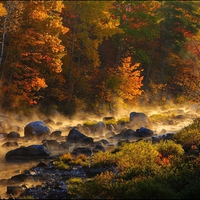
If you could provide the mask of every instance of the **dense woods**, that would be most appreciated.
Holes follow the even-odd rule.
[[[74,114],[77,110],[100,113],[104,111],[113,111],[128,105],[149,104],[162,104],[170,100],[176,103],[188,101],[197,102],[200,92],[200,3],[196,1],[21,1],[9,0],[0,2],[0,105],[4,111],[17,111],[21,110],[28,113],[33,107],[49,114],[54,109],[67,115]]]

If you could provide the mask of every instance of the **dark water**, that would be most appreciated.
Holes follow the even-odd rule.
[[[4,184],[3,179],[8,179],[15,175],[17,175],[23,173],[24,170],[27,170],[36,165],[39,162],[24,162],[8,163],[5,159],[5,155],[6,153],[5,148],[1,147],[1,141],[0,144],[0,199],[8,199],[9,197],[6,192],[7,190],[7,186],[10,185],[5,183]],[[31,182],[33,183],[29,183],[29,185],[32,185],[36,183]]]

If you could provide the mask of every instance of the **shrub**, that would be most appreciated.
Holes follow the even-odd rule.
[[[184,150],[187,152],[190,152],[190,150],[197,150],[198,152],[198,148],[200,145],[200,118],[198,118],[194,120],[193,123],[179,131],[173,135],[174,141],[177,143],[182,145]]]
[[[180,195],[181,199],[199,199],[200,195],[200,179],[199,177],[195,180],[191,180],[190,184],[187,185],[184,189],[185,190],[182,190]]]
[[[69,162],[69,164],[79,165],[84,166],[89,166],[89,161],[88,157],[84,154],[80,154],[78,155],[74,158],[74,159]]]
[[[97,153],[93,155],[92,159],[92,163],[91,166],[94,167],[109,167],[115,165],[116,165],[115,154],[112,153],[108,151],[104,152],[101,151],[97,152]]]
[[[68,165],[76,165],[89,166],[89,160],[85,154],[80,154],[76,156],[72,156],[70,153],[66,153],[62,155],[58,157],[58,158],[55,162],[54,160],[54,165],[60,169],[68,169],[71,167]]]
[[[175,198],[177,195],[176,193],[167,183],[163,182],[158,182],[156,179],[152,178],[145,178],[135,181],[134,185],[127,191],[125,195],[125,199],[177,199]]]
[[[129,178],[133,176],[138,176],[138,174],[142,175],[151,175],[151,173],[154,173],[157,169],[157,165],[156,161],[158,157],[159,153],[154,147],[151,142],[142,140],[138,142],[129,143],[122,145],[120,149],[121,150],[116,153],[117,163],[117,167],[121,174],[127,178]],[[132,174],[131,176],[129,175]]]
[[[67,169],[65,170],[70,169],[70,166],[62,161],[54,161],[53,163],[57,168],[62,169]]]
[[[184,154],[184,150],[182,146],[183,145],[178,144],[171,140],[161,140],[160,142],[155,144],[155,147],[159,153],[161,153],[163,157],[167,157],[172,156],[172,157],[177,156],[182,156]]]

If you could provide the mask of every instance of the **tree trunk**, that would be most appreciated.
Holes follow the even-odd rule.
[[[7,2],[7,16],[6,14],[4,22],[3,27],[2,42],[0,56],[0,66],[2,66],[2,61],[4,54],[4,48],[6,33],[7,20],[8,20],[10,8],[10,0]],[[1,70],[1,75],[0,84],[1,86],[1,82],[3,77],[5,66],[6,65],[4,65]]]

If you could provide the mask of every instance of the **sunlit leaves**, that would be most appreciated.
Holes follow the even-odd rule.
[[[0,3],[0,17],[6,15],[7,12],[5,7],[4,7],[2,3]]]
[[[34,20],[43,20],[47,17],[47,13],[45,11],[37,10],[33,10],[33,12],[31,14],[30,18],[32,18]]]
[[[198,171],[199,162],[194,159],[194,162],[187,162],[182,155],[183,155],[183,149],[173,141],[162,141],[155,146],[149,141],[140,140],[136,142],[128,143],[124,143],[113,151],[111,152],[99,152],[94,155],[91,167],[105,167],[106,171],[97,175],[93,178],[71,183],[68,180],[69,188],[69,192],[73,197],[84,198],[93,198],[116,199],[128,198],[126,199],[135,198],[133,199],[145,198],[160,199],[160,197],[172,198],[180,195],[180,191],[184,189],[185,185],[189,185],[189,181],[196,175],[198,175]]]
[[[21,13],[22,22],[17,35],[15,36],[17,41],[18,56],[18,60],[19,66],[25,66],[25,69],[34,69],[38,74],[37,76],[33,76],[33,73],[26,77],[26,74],[18,76],[23,70],[22,68],[18,68],[17,72],[14,68],[13,80],[17,83],[23,79],[22,83],[24,83],[23,90],[29,93],[28,96],[34,95],[34,93],[39,91],[42,88],[47,88],[46,75],[45,71],[51,71],[51,73],[61,73],[63,64],[61,59],[65,54],[65,47],[61,43],[61,39],[59,39],[59,35],[67,32],[68,28],[64,27],[62,24],[62,18],[58,14],[61,9],[61,2],[48,2],[49,3],[36,2],[30,1],[32,2],[24,2],[23,4],[25,9]],[[14,36],[10,35],[11,39],[12,49],[10,49],[10,54],[14,54],[15,50],[14,41],[12,38]],[[35,105],[35,100],[31,97],[30,103]],[[58,9],[57,12],[56,13],[50,12],[54,6],[54,10]],[[38,99],[40,97],[35,96],[34,99]],[[16,68],[14,64],[10,65]],[[57,3],[59,4],[58,8],[56,6]],[[20,41],[16,38],[20,38]]]
[[[143,76],[141,76],[141,73],[142,69],[139,70],[138,68],[140,65],[139,63],[135,63],[137,64],[131,66],[131,59],[132,58],[128,57],[126,58],[125,58],[122,64],[122,66],[119,66],[119,76],[122,81],[122,82],[119,87],[120,88],[119,93],[120,96],[124,98],[123,99],[130,101],[135,100],[133,99],[142,93],[141,87],[143,84],[142,85]]]

